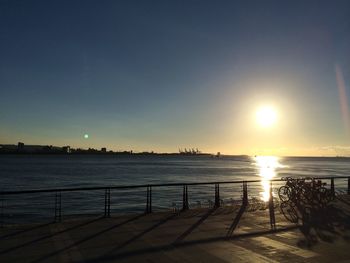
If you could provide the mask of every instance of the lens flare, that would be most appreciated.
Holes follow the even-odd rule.
[[[342,71],[339,65],[335,65],[336,77],[337,84],[339,96],[340,105],[344,126],[349,137],[350,137],[350,115],[347,96],[345,83]]]

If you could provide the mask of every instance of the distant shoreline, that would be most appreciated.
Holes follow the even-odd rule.
[[[135,152],[137,153],[133,152],[132,153],[128,152],[115,152],[111,153],[91,152],[85,151],[87,152],[73,152],[69,153],[61,152],[0,152],[0,155],[84,155],[105,156],[112,156],[116,155],[121,156],[216,156],[216,155],[209,153],[191,154],[169,153],[147,153],[139,152],[141,153]]]
[[[161,153],[150,151],[134,152],[133,150],[129,150],[119,151],[109,150],[105,147],[102,147],[100,150],[95,148],[90,148],[86,149],[80,148],[73,148],[68,145],[64,146],[42,145],[27,145],[22,142],[18,142],[18,144],[0,144],[0,154],[53,154],[58,155],[66,154],[103,155],[166,155],[201,156],[213,156],[220,157],[220,151],[216,155],[209,153],[204,153],[198,150],[198,148],[188,148],[183,150],[179,148],[179,152],[175,153]]]
[[[111,153],[107,152],[108,153],[94,152],[76,152],[72,153],[56,152],[30,152],[32,153],[24,152],[0,152],[0,156],[4,156],[7,155],[12,156],[16,155],[21,156],[126,156],[130,157],[145,156],[167,156],[190,157],[211,157],[216,159],[233,157],[236,158],[248,158],[255,157],[252,155],[239,155],[221,154],[220,157],[214,154],[209,153],[191,154],[169,153],[165,153],[131,152],[133,153],[127,152],[115,152]],[[350,159],[350,156],[278,156],[284,158],[290,158],[294,159],[298,158],[307,159],[315,159],[313,158],[322,159],[346,159],[346,160]]]

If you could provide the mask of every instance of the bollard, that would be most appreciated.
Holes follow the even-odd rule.
[[[347,194],[350,195],[350,177],[348,177],[348,185]]]
[[[54,222],[61,222],[62,215],[61,214],[62,208],[61,203],[62,205],[61,196],[61,191],[56,191],[55,196],[55,217]]]
[[[215,207],[220,207],[220,197],[219,188],[219,184],[215,184]]]
[[[183,206],[182,210],[187,210],[189,209],[188,198],[188,189],[187,185],[184,185],[183,188]]]

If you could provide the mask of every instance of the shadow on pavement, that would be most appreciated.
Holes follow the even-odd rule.
[[[132,257],[136,256],[145,255],[152,253],[168,251],[178,248],[196,245],[205,244],[222,241],[229,241],[242,238],[256,237],[258,236],[265,235],[273,233],[278,233],[292,230],[297,228],[297,226],[291,226],[289,227],[283,228],[276,230],[255,231],[255,232],[240,234],[227,237],[228,236],[214,237],[205,239],[186,241],[179,243],[174,243],[166,245],[160,246],[154,246],[136,250],[123,252],[117,254],[111,255],[105,255],[101,257],[97,257],[93,259],[88,260],[84,260],[83,262],[92,263],[104,262],[115,261]]]
[[[338,238],[342,238],[350,242],[350,215],[334,205],[332,205],[317,213],[313,214],[309,220],[304,220],[299,228],[304,237],[303,239],[298,241],[298,247],[304,247],[309,248],[317,244],[320,240],[326,242],[330,243],[334,242]]]
[[[238,224],[242,216],[246,209],[247,205],[245,204],[243,204],[237,214],[228,231],[226,236],[228,237],[232,236],[232,235]]]
[[[144,216],[146,214],[141,214],[123,221],[94,234],[90,235],[89,236],[71,244],[63,248],[52,252],[38,259],[39,260],[32,261],[33,263],[36,262],[41,262],[46,260],[67,250],[90,240],[107,232],[126,224],[136,220]]]
[[[212,214],[217,210],[217,207],[215,207],[211,209],[205,214],[194,224],[189,228],[174,241],[174,244],[176,244],[180,242],[184,239],[194,230],[201,224]]]
[[[50,225],[54,223],[44,223],[46,224],[41,224],[35,225],[31,227],[27,227],[24,229],[19,230],[15,232],[11,233],[1,236],[0,235],[0,240],[16,236],[17,235],[23,234],[28,232],[36,230]]]
[[[53,234],[48,234],[30,241],[15,246],[7,249],[3,250],[0,251],[0,255],[2,255],[16,250],[27,246],[32,245],[43,240],[52,238],[54,236],[61,234],[65,232],[71,231],[78,228],[91,224],[101,219],[102,218],[98,218],[91,220],[74,226],[63,230]],[[54,225],[52,224],[48,224],[45,226]],[[34,230],[35,229],[31,229],[27,231]],[[44,227],[44,225],[41,225],[41,227]],[[17,235],[19,234],[17,231]],[[38,229],[39,227],[35,228]],[[25,232],[24,230],[23,234]],[[9,234],[8,237],[10,236]]]

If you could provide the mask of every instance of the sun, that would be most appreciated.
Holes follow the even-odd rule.
[[[273,126],[276,122],[277,118],[277,114],[276,110],[272,107],[268,106],[264,106],[264,107],[259,108],[256,113],[256,120],[259,125],[264,128],[267,128]]]

